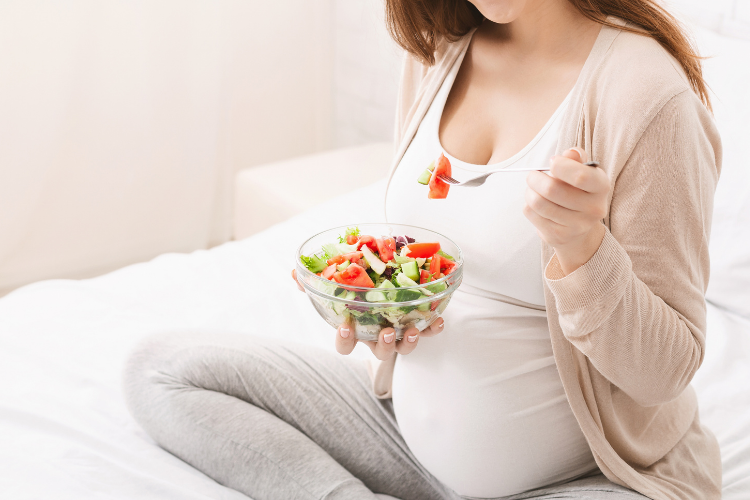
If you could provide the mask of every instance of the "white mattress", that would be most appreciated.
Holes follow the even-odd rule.
[[[383,182],[357,192],[351,193],[246,240],[187,255],[171,254],[94,279],[83,281],[49,281],[27,286],[0,300],[0,430],[0,497],[11,499],[199,499],[203,498],[238,499],[246,497],[220,485],[156,446],[128,415],[120,391],[120,369],[130,348],[147,333],[168,329],[207,329],[280,336],[331,348],[331,331],[289,279],[296,247],[305,236],[334,225],[381,220],[380,212],[357,208],[366,199],[374,208],[380,205]],[[700,393],[704,420],[719,437],[723,452],[726,499],[750,499],[750,375],[750,321],[710,307],[709,353],[695,383]]]

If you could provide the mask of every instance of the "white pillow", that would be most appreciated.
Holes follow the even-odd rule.
[[[716,193],[710,246],[711,264],[711,275],[706,299],[718,306],[750,318],[750,41],[729,38],[700,27],[693,30],[702,55],[710,57],[704,63],[705,78],[714,94],[712,100],[716,121],[721,134],[724,149],[723,166]]]
[[[746,39],[750,38],[750,0],[712,0],[708,2],[704,0],[664,0],[665,6],[673,13],[690,23],[703,27],[720,34],[732,37],[737,37]]]

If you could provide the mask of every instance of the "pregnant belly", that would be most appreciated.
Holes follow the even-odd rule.
[[[439,480],[461,495],[482,498],[506,496],[573,478],[597,467],[568,403],[554,363],[545,318],[525,310],[502,315],[477,314],[476,307],[461,307],[462,298],[457,295],[446,313],[446,331],[435,337],[421,339],[418,349],[408,356],[399,356],[394,372],[393,399],[396,416],[404,439],[418,460]],[[513,306],[492,304],[496,314],[498,307],[517,308]],[[477,299],[469,299],[472,306],[477,306]]]

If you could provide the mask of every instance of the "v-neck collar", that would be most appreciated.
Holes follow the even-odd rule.
[[[621,31],[608,26],[603,25],[584,64],[562,120],[558,143],[558,153],[580,143],[586,144],[585,138],[580,138],[583,113],[585,91],[614,40]],[[427,73],[424,90],[421,96],[412,106],[415,110],[400,140],[387,180],[385,194],[387,194],[388,188],[395,172],[439,90],[458,57],[465,52],[476,31],[475,27],[465,36],[449,45],[444,54]],[[626,23],[617,18],[610,16],[606,20],[611,23],[621,25]],[[384,202],[384,214],[387,221],[387,210]]]
[[[437,103],[434,98],[430,108],[424,118],[429,118],[431,112],[435,114],[434,123],[430,123],[429,133],[436,141],[441,151],[450,161],[453,168],[457,168],[471,172],[480,173],[507,168],[515,164],[524,158],[546,135],[566,108],[575,89],[578,84],[578,80],[555,110],[547,121],[535,135],[524,147],[508,158],[498,162],[481,165],[467,162],[459,159],[450,154],[443,146],[440,137],[440,126],[444,109],[452,87],[459,72],[463,60],[470,47],[468,43],[450,69],[436,95]]]

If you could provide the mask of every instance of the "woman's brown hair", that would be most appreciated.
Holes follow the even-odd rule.
[[[567,0],[586,17],[603,25],[650,36],[656,40],[681,64],[693,89],[707,107],[711,108],[707,87],[702,74],[701,59],[680,23],[654,0]],[[437,45],[441,38],[454,41],[481,24],[484,18],[477,8],[467,0],[386,0],[386,18],[389,31],[396,42],[407,51],[428,64],[434,64]],[[615,25],[605,20],[610,15],[626,20],[641,29],[636,29]]]

